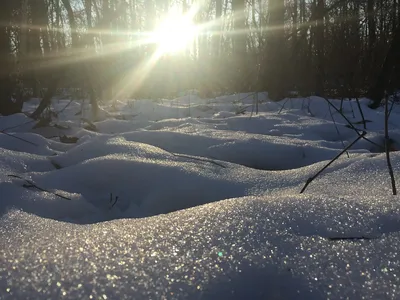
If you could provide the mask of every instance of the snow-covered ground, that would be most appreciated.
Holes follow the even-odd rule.
[[[384,109],[370,110],[366,98],[360,101],[366,123],[367,140],[361,139],[311,183],[302,195],[300,191],[306,182],[358,136],[343,117],[321,97],[286,99],[277,103],[269,102],[264,93],[227,96],[203,100],[192,94],[173,100],[137,100],[119,101],[105,106],[95,121],[88,105],[68,100],[54,100],[51,109],[59,114],[44,128],[23,114],[0,118],[0,250],[0,299],[346,299],[400,299],[400,198],[393,196],[383,148]],[[400,108],[395,104],[390,119],[390,133],[394,149],[400,149]],[[362,117],[355,101],[343,101],[342,112],[360,131]],[[396,181],[400,182],[400,153],[395,151],[391,155]],[[24,106],[25,112],[32,112],[39,102],[33,99]],[[257,115],[253,105],[256,95],[259,102]],[[63,143],[72,136],[78,139],[76,143]],[[340,108],[340,100],[330,100],[335,107]]]

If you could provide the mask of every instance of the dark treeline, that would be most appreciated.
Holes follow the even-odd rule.
[[[382,98],[384,92],[400,86],[400,0],[154,0],[2,0],[0,11],[0,113],[5,114],[17,111],[21,104],[8,101],[13,95],[18,101],[21,87],[30,88],[33,97],[39,97],[41,88],[46,88],[42,107],[37,111],[37,115],[45,108],[57,87],[78,87],[86,90],[95,107],[98,99],[110,99],[124,97],[173,97],[181,90],[196,89],[205,95],[252,91],[268,91],[271,98],[277,100],[283,98],[288,91],[296,90],[302,95],[316,94],[347,97],[367,95],[376,102]],[[178,8],[185,14],[194,4],[200,7],[194,18],[196,24],[208,24],[195,38],[189,50],[174,55],[166,54],[152,61],[156,46],[145,42],[146,32],[153,31],[157,19],[168,13],[171,7]]]

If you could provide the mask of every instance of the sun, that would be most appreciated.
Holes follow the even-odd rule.
[[[160,52],[165,54],[170,52],[170,54],[179,52],[185,50],[195,38],[197,34],[197,29],[190,14],[186,15],[175,13],[169,13],[167,17],[162,20],[152,34],[152,38],[153,42],[157,45]]]

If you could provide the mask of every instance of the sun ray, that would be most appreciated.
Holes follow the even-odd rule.
[[[129,96],[139,88],[140,88],[147,78],[153,68],[158,61],[162,57],[163,53],[161,49],[157,49],[150,58],[149,58],[143,63],[137,67],[131,69],[129,73],[124,76],[124,78],[120,80],[116,88],[117,92],[113,98],[118,99],[125,95]]]

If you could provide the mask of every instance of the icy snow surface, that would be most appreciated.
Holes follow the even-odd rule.
[[[244,94],[207,99],[189,95],[173,100],[127,100],[104,106],[101,115],[94,119],[87,104],[67,100],[55,100],[52,106],[55,111],[62,111],[50,126],[41,127],[23,114],[0,118],[0,128],[10,135],[0,134],[0,299],[347,299],[400,299],[400,200],[392,194],[383,147],[383,110],[369,110],[366,99],[361,100],[369,138],[373,143],[361,140],[310,184],[304,194],[298,194],[306,181],[324,166],[357,136],[342,117],[321,98],[286,99],[278,103],[268,102],[264,94],[259,93],[259,114],[251,113],[254,96]],[[362,130],[361,117],[355,101],[344,101],[342,110],[354,126]],[[399,145],[400,112],[396,104],[390,118],[390,134],[396,149]],[[390,152],[396,179],[399,183],[400,153]],[[79,138],[76,144],[65,144],[58,138],[65,135]],[[38,101],[30,101],[23,107],[27,113],[34,109]],[[91,131],[85,119],[92,120],[98,132]],[[341,101],[331,100],[338,109]]]

